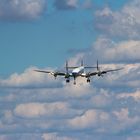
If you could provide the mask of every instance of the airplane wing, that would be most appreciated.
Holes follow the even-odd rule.
[[[57,75],[61,76],[65,76],[67,74],[63,72],[56,72]]]
[[[79,67],[77,66],[73,67],[66,67],[69,69],[74,69]]]
[[[67,73],[56,71],[57,72],[53,71],[55,72],[51,71],[38,70],[33,70],[37,72],[48,73],[52,75],[55,75],[59,76],[57,75],[61,76],[65,76],[66,74]]]
[[[114,69],[110,70],[102,71],[102,74],[109,72],[118,71],[124,68],[120,68],[118,69]]]
[[[90,71],[89,76],[93,76],[97,74],[97,72],[91,72]]]
[[[88,77],[93,76],[99,73],[95,72],[89,72],[87,73],[83,73],[79,76],[84,77]]]
[[[33,70],[37,72],[47,73],[51,73],[51,71],[47,71],[41,70]]]

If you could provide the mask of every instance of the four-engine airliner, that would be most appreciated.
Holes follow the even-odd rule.
[[[47,73],[52,75],[56,78],[58,76],[62,76],[66,79],[66,83],[69,83],[70,81],[70,77],[73,77],[74,79],[74,84],[76,84],[76,78],[78,77],[82,77],[86,78],[88,83],[90,82],[90,77],[93,76],[97,75],[99,76],[103,76],[103,74],[105,74],[109,72],[121,70],[123,68],[113,69],[105,70],[101,71],[99,67],[98,60],[97,61],[97,65],[96,67],[90,66],[84,66],[83,61],[81,61],[81,65],[79,66],[73,66],[75,67],[68,66],[68,61],[66,61],[66,70],[65,72],[55,71],[39,70],[33,70],[37,72]],[[95,68],[98,70],[96,71],[94,71],[86,72],[85,69],[90,69],[91,67],[92,69]],[[70,71],[71,69],[71,73]]]

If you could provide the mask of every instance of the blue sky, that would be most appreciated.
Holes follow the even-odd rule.
[[[35,13],[37,17],[19,15],[18,18],[15,12],[10,18],[9,13],[5,10],[6,15],[1,16],[0,29],[1,34],[0,35],[1,40],[0,45],[1,50],[0,53],[1,71],[1,75],[8,75],[14,72],[21,72],[27,67],[34,65],[41,67],[49,66],[53,67],[63,65],[64,61],[74,55],[74,54],[68,52],[75,52],[70,50],[78,49],[76,50],[84,49],[90,47],[93,42],[96,38],[98,33],[94,30],[93,26],[93,22],[94,18],[93,15],[94,11],[106,5],[110,6],[113,9],[118,9],[124,4],[124,0],[117,2],[113,3],[110,1],[88,1],[91,6],[88,10],[81,7],[87,2],[85,1],[79,1],[79,8],[69,9],[62,9],[54,5],[54,1],[48,1],[42,9],[42,13]],[[11,9],[11,12],[13,12],[14,9]],[[16,11],[21,10],[17,8]],[[7,4],[10,6],[10,3]]]
[[[140,138],[140,72],[140,15],[140,0],[121,0],[117,1],[109,0],[6,0],[0,2],[0,93],[0,140],[90,140],[94,139],[99,140],[139,140]],[[50,69],[52,70],[64,68],[66,58],[70,65],[79,65],[82,58],[85,64],[94,66],[98,58],[101,70],[108,69],[113,69],[124,66],[123,70],[105,75],[102,77],[95,76],[91,78],[91,84],[86,83],[86,79],[82,78],[76,79],[77,84],[73,86],[73,78],[70,83],[66,84],[64,78],[59,77],[55,80],[52,76],[46,74],[34,72],[33,69]]]

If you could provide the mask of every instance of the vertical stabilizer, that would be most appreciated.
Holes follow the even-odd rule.
[[[66,73],[68,73],[68,61],[66,59]]]
[[[97,71],[99,71],[99,67],[98,60],[97,61]]]
[[[81,66],[84,66],[84,63],[82,59],[81,62]]]

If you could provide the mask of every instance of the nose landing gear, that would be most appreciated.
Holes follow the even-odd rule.
[[[76,85],[76,77],[74,75],[74,83],[72,84]]]

